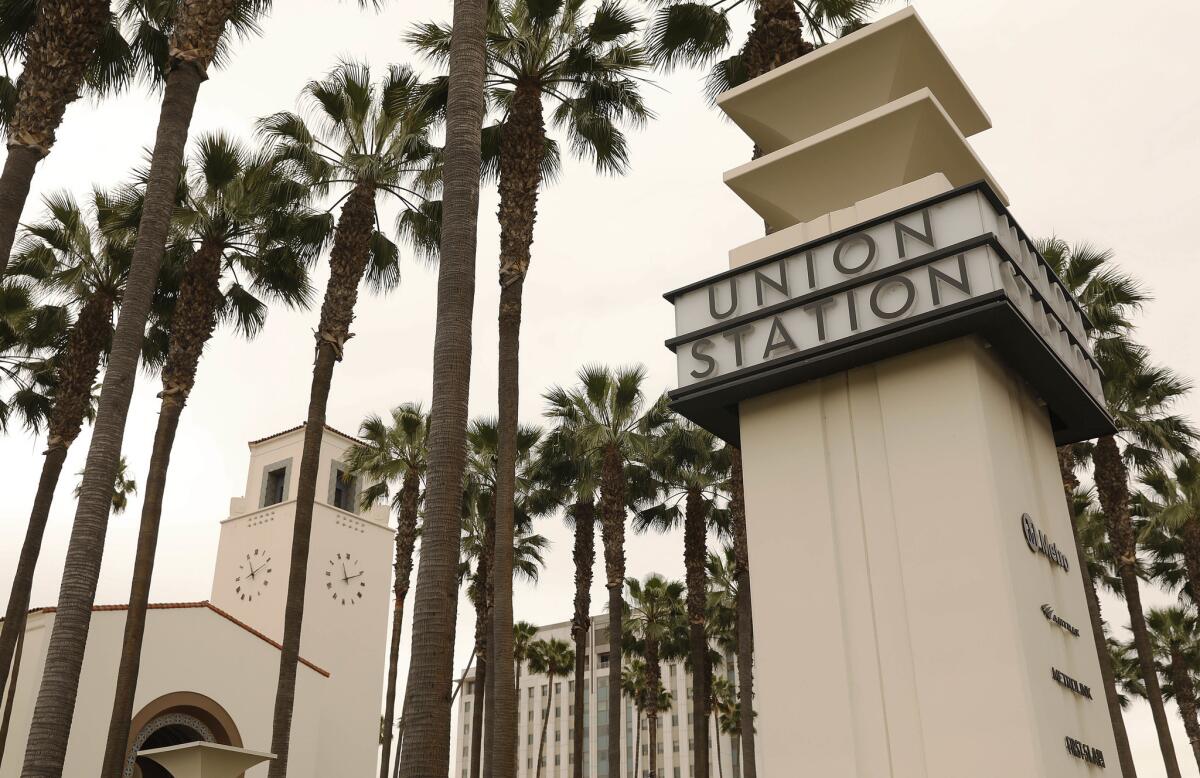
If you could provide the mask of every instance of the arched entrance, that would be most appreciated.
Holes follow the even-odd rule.
[[[159,697],[143,707],[131,722],[129,743],[127,748],[123,778],[169,778],[169,774],[154,762],[136,757],[137,751],[193,742],[209,742],[242,747],[241,736],[232,718],[222,706],[207,696],[192,692],[176,692]]]

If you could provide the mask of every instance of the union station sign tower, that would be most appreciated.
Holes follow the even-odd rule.
[[[675,409],[742,449],[755,600],[758,729],[764,775],[793,775],[796,767],[827,778],[1056,778],[1120,772],[1054,447],[1111,432],[1097,365],[1086,338],[1091,322],[1008,211],[1008,198],[965,139],[990,127],[990,120],[913,9],[908,8],[720,96],[718,104],[764,154],[725,175],[725,182],[768,223],[772,234],[730,251],[730,269],[666,294],[675,307],[676,334],[666,342],[679,358]]]

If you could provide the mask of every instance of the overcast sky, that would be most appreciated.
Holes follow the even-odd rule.
[[[1160,360],[1191,376],[1200,375],[1194,295],[1186,290],[1199,282],[1193,238],[1200,202],[1194,181],[1200,169],[1200,57],[1194,35],[1200,24],[1200,5],[1180,0],[1158,3],[1149,19],[1122,0],[916,0],[914,4],[993,119],[994,128],[972,139],[979,154],[1011,198],[1014,214],[1029,233],[1090,241],[1115,250],[1123,266],[1143,279],[1156,298],[1140,319],[1141,336]],[[599,177],[579,163],[567,162],[560,180],[542,193],[524,308],[521,410],[526,422],[540,419],[544,387],[570,381],[583,363],[645,363],[652,393],[673,385],[672,357],[661,342],[673,333],[671,310],[660,293],[727,267],[727,250],[761,235],[761,221],[721,184],[721,173],[749,158],[750,142],[704,102],[698,73],[658,77],[646,96],[658,119],[631,136],[631,173],[623,178]],[[307,403],[316,312],[275,311],[254,343],[219,333],[206,353],[176,441],[153,591],[153,601],[207,599],[220,520],[244,487],[248,441],[301,422]],[[449,1],[405,0],[377,14],[325,0],[280,0],[261,37],[236,44],[231,62],[202,86],[191,134],[220,129],[249,138],[255,117],[294,107],[301,87],[345,57],[364,59],[380,70],[392,61],[420,64],[399,38],[412,22],[449,17]],[[407,261],[402,286],[386,298],[363,296],[330,401],[328,423],[352,433],[363,416],[408,400],[429,401],[436,276],[432,269]],[[80,102],[70,107],[52,154],[39,168],[26,219],[41,213],[37,195],[66,187],[82,197],[91,185],[111,186],[124,180],[153,140],[158,108],[156,99],[137,91],[99,105]],[[484,190],[481,207],[471,408],[474,415],[495,414],[497,202],[494,190]],[[0,440],[7,498],[0,505],[0,606],[23,536],[45,442],[15,431]],[[570,618],[572,573],[569,535],[556,520],[539,528],[555,542],[540,587],[518,586],[515,617],[545,624]],[[34,606],[54,604],[73,511],[72,493],[90,441],[87,430],[73,446],[55,502],[32,597]],[[110,526],[97,602],[126,602],[141,499]],[[158,383],[142,379],[135,393],[124,446],[133,473],[143,483],[156,419]],[[629,541],[629,572],[682,575],[679,537],[644,537]],[[1141,778],[1164,775],[1147,708],[1136,704],[1127,716]],[[459,668],[469,654],[470,609],[462,605],[456,654]],[[1175,739],[1184,775],[1198,775],[1181,725]],[[1123,605],[1109,601],[1106,615],[1124,625]],[[1189,412],[1200,417],[1200,400],[1191,398]]]

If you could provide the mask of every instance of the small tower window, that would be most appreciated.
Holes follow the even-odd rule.
[[[352,513],[356,513],[358,494],[358,480],[343,463],[333,462],[332,467],[330,490],[330,504],[339,509]]]
[[[286,471],[283,467],[269,472],[268,471],[265,500],[265,505],[272,505],[282,502],[284,493]]]
[[[286,501],[289,497],[288,490],[292,460],[288,459],[267,465],[263,469],[262,482],[260,498],[260,507],[266,507]]]

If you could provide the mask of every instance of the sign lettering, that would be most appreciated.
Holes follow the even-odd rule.
[[[1021,515],[1022,533],[1031,552],[1040,554],[1046,557],[1049,562],[1060,567],[1065,571],[1069,572],[1070,564],[1066,554],[1059,549],[1055,543],[1051,542],[1043,532],[1036,527],[1032,518],[1027,512]]]
[[[1075,637],[1079,637],[1080,633],[1077,628],[1057,615],[1049,604],[1042,604],[1041,611],[1046,619],[1050,622],[1058,626]]]
[[[675,306],[676,335],[666,343],[677,353],[679,392],[701,382],[713,383],[776,361],[785,361],[847,340],[869,338],[872,331],[904,326],[905,321],[990,295],[1004,295],[1093,397],[1101,397],[1098,373],[1086,339],[1086,322],[1077,304],[1009,219],[976,190],[967,191],[829,237],[666,295]]]
[[[1092,694],[1090,688],[1062,672],[1056,668],[1052,667],[1052,679],[1056,682],[1078,695],[1092,700]]]
[[[1074,757],[1081,760],[1102,768],[1106,767],[1104,755],[1101,750],[1083,743],[1071,737],[1067,736],[1065,739],[1066,750]]]

